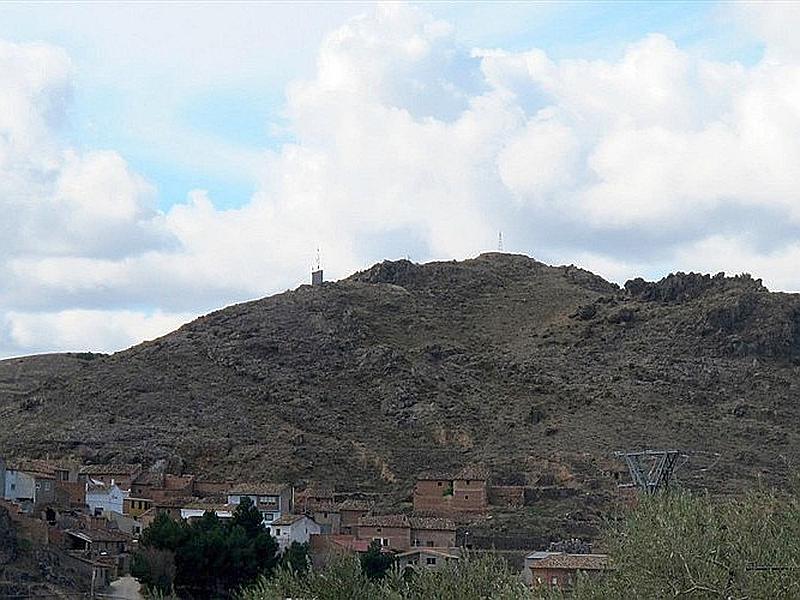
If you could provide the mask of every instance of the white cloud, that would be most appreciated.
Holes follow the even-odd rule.
[[[178,327],[190,318],[190,314],[165,314],[158,311],[152,314],[121,310],[106,311],[98,310],[68,310],[55,313],[23,313],[11,312],[4,316],[12,345],[30,352],[51,351],[72,351],[79,349],[86,351],[111,352],[148,339],[152,339]]]
[[[201,189],[162,215],[153,206],[153,190],[117,153],[64,148],[57,127],[72,82],[70,62],[62,52],[45,46],[0,45],[0,175],[0,210],[2,214],[0,313],[5,315],[5,339],[0,331],[0,352],[53,348],[113,348],[166,331],[182,319],[216,306],[285,289],[305,280],[316,246],[321,246],[328,273],[339,277],[382,257],[463,258],[494,247],[498,229],[504,231],[507,248],[583,265],[614,279],[692,268],[751,272],[780,289],[799,289],[800,279],[793,272],[800,229],[800,62],[766,60],[752,66],[709,61],[685,51],[660,34],[651,35],[630,46],[617,60],[553,60],[542,51],[468,50],[455,44],[452,28],[416,8],[391,4],[348,22],[323,40],[315,76],[293,83],[287,90],[286,122],[294,142],[258,158],[259,189],[242,208],[220,211]]]

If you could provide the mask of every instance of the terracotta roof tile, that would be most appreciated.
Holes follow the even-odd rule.
[[[558,569],[581,570],[606,570],[610,569],[610,561],[608,556],[603,554],[571,554],[563,553],[551,554],[543,558],[535,559],[530,565],[531,569]]]
[[[410,526],[415,529],[440,530],[455,531],[456,527],[455,523],[449,519],[434,517],[413,516],[409,518]]]
[[[343,501],[339,506],[339,511],[362,511],[369,512],[374,506],[374,502],[367,500],[352,498],[350,498]]]
[[[385,515],[365,516],[360,518],[358,525],[368,527],[394,527],[399,528],[410,527],[410,523],[407,515],[397,514],[392,515]]]

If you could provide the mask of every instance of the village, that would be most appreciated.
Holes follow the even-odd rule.
[[[18,529],[36,546],[45,549],[49,556],[86,589],[100,589],[130,573],[131,560],[143,531],[161,515],[191,521],[211,511],[221,520],[230,519],[237,507],[247,497],[263,516],[263,524],[283,553],[292,543],[307,544],[309,559],[314,568],[323,568],[333,555],[366,553],[372,544],[379,544],[382,553],[389,553],[402,570],[438,569],[449,562],[461,560],[467,553],[495,552],[470,538],[470,525],[486,519],[492,506],[521,507],[525,502],[525,487],[492,485],[491,474],[483,468],[466,466],[456,473],[420,473],[410,493],[411,510],[392,512],[381,494],[362,492],[340,492],[327,487],[308,485],[299,490],[289,483],[209,481],[191,474],[173,474],[136,464],[84,464],[71,460],[23,460],[6,463],[0,458],[0,489],[4,493],[0,504],[8,510]],[[526,584],[568,590],[579,573],[597,577],[612,568],[607,555],[592,552],[591,544],[575,538],[532,548],[510,560]]]

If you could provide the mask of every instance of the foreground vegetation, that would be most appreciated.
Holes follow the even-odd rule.
[[[779,498],[769,493],[754,493],[740,499],[720,501],[709,496],[677,492],[652,498],[646,498],[622,520],[608,523],[604,542],[613,558],[614,571],[598,579],[582,577],[568,596],[554,590],[532,590],[495,555],[469,556],[436,572],[428,571],[404,575],[391,566],[382,577],[370,577],[361,566],[364,562],[352,557],[339,557],[324,570],[301,573],[279,568],[272,577],[262,577],[240,595],[242,600],[283,600],[287,598],[323,600],[420,600],[424,599],[461,600],[521,600],[571,598],[578,600],[611,600],[676,598],[742,600],[800,598],[800,505],[797,498]]]
[[[140,550],[133,556],[132,573],[148,589],[162,593],[170,593],[176,590],[193,597],[221,597],[263,575],[270,574],[278,562],[278,545],[263,526],[261,515],[246,496],[238,506],[229,522],[223,522],[212,512],[206,512],[200,519],[190,522],[173,520],[165,514],[160,515],[144,532],[140,540]],[[293,552],[290,565],[298,562]]]

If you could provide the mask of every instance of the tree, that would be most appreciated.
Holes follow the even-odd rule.
[[[216,597],[228,595],[241,586],[251,582],[261,575],[269,575],[277,563],[278,545],[263,525],[261,515],[249,499],[243,499],[242,504],[235,511],[232,519],[227,523],[218,518],[214,512],[208,511],[203,516],[188,523],[184,521],[174,521],[162,513],[144,532],[140,540],[140,550],[135,558],[137,571],[143,583],[148,587],[164,590],[163,576],[165,556],[154,551],[169,552],[174,558],[174,572],[172,576],[175,587],[190,591],[192,595],[210,595]]]
[[[297,542],[292,542],[284,551],[281,557],[280,563],[283,568],[288,569],[296,573],[307,573],[310,563],[309,554],[309,544],[305,543],[301,544]]]
[[[172,551],[150,547],[146,547],[134,555],[131,566],[131,574],[138,579],[146,587],[164,594],[168,593],[173,589],[176,573],[175,555]]]
[[[361,555],[361,566],[364,573],[369,579],[381,579],[394,561],[393,555],[388,553],[381,552],[381,545],[379,540],[373,540],[370,544],[367,551]]]
[[[244,530],[248,537],[255,538],[259,532],[265,531],[263,523],[263,517],[249,497],[244,496],[234,511],[231,522],[232,527],[239,526]]]

